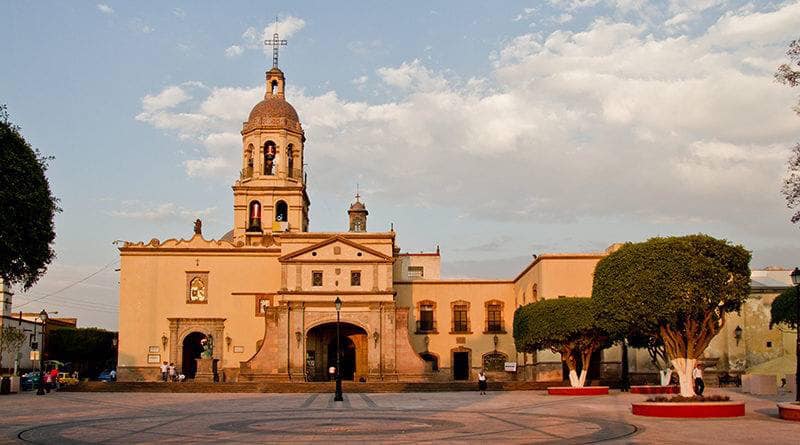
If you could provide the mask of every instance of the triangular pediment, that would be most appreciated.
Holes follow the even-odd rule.
[[[320,242],[279,257],[279,262],[317,262],[340,261],[351,261],[364,262],[377,261],[382,262],[393,261],[392,257],[386,255],[376,250],[339,235],[337,235]]]

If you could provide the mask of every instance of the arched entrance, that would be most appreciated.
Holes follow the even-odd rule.
[[[336,365],[336,322],[319,325],[310,329],[307,334],[305,371],[308,379],[314,381],[324,381],[332,378],[328,373],[328,368]],[[341,322],[340,327],[340,369],[343,380],[358,380],[362,378],[366,379],[368,372],[367,350],[368,344],[366,331],[362,328],[349,323]]]
[[[196,373],[197,364],[195,359],[200,357],[203,350],[202,340],[206,339],[206,335],[199,332],[193,332],[186,336],[183,341],[182,354],[181,373],[185,375],[187,379],[194,378]]]

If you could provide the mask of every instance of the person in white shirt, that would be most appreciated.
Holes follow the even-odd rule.
[[[702,365],[698,363],[693,371],[692,375],[694,380],[695,386],[695,391],[698,396],[702,396],[704,391],[704,386]]]
[[[167,382],[168,376],[168,371],[169,367],[167,362],[165,361],[160,365],[161,377],[161,378],[163,382]]]
[[[487,378],[484,371],[482,369],[479,373],[478,377],[479,389],[481,395],[485,395],[486,394],[487,386]]]

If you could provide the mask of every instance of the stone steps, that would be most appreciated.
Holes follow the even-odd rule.
[[[335,389],[335,382],[263,382],[253,383],[247,382],[223,383],[190,382],[174,383],[152,382],[82,382],[77,385],[63,387],[61,391],[80,392],[141,392],[186,393],[332,393]],[[369,383],[343,382],[343,391],[350,393],[384,393],[477,391],[477,382],[373,382]],[[489,382],[488,389],[494,391],[544,390],[550,386],[559,386],[563,382]]]

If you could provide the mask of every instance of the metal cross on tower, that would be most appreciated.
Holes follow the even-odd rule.
[[[265,40],[265,45],[273,46],[273,68],[277,68],[278,66],[279,46],[287,45],[287,40],[283,39],[279,39],[279,35],[277,32],[277,28],[278,20],[276,16],[276,31],[273,35],[273,38],[270,40]]]

